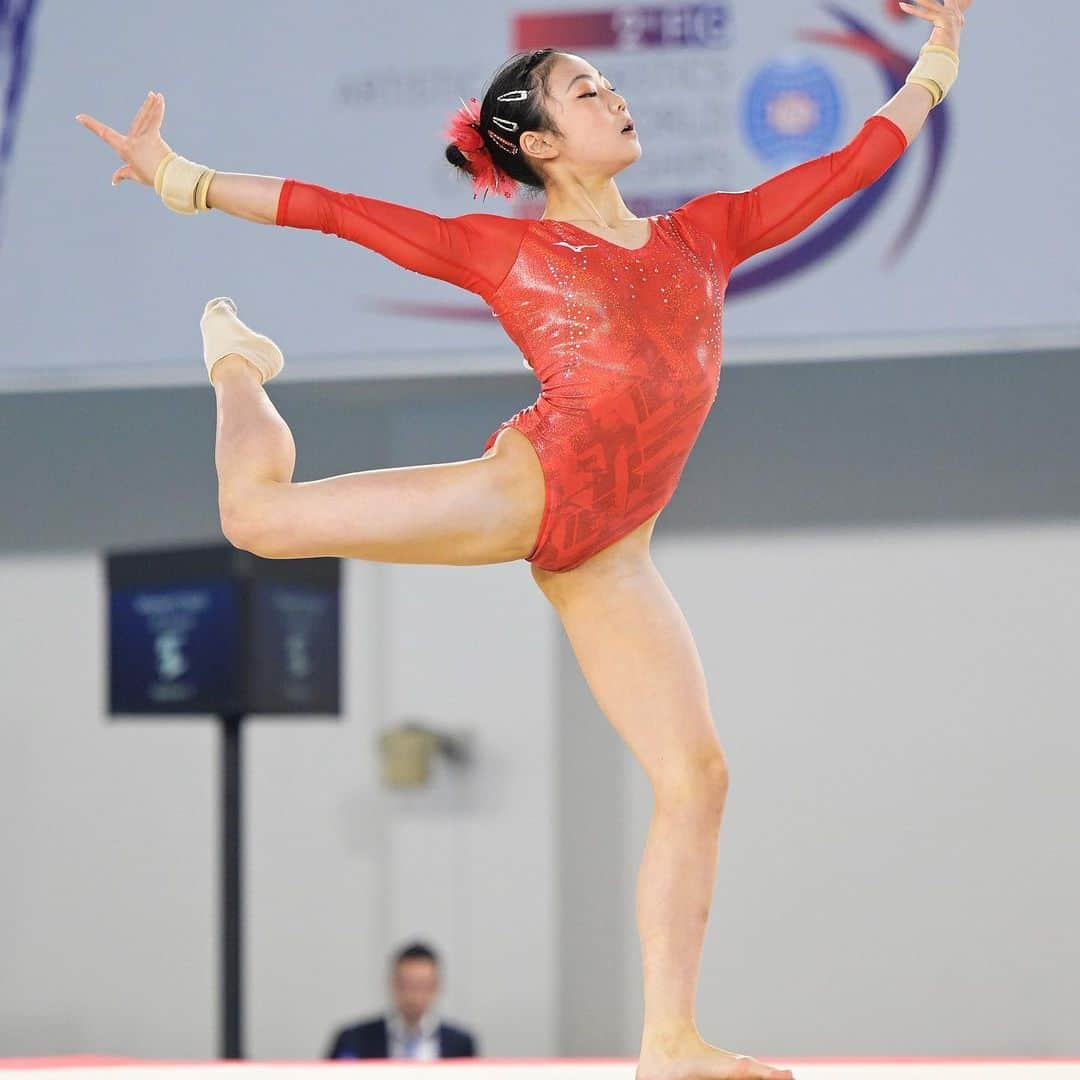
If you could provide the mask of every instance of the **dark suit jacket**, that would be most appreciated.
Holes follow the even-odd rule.
[[[372,1021],[343,1028],[337,1033],[327,1057],[331,1059],[372,1059],[387,1058],[389,1051],[389,1039],[387,1023],[384,1016]],[[441,1058],[473,1057],[477,1055],[475,1038],[464,1030],[441,1023],[437,1030]]]

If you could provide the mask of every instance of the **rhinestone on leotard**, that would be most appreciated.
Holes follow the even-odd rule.
[[[530,561],[546,569],[568,569],[657,512],[670,498],[685,460],[715,396],[720,363],[719,338],[711,321],[702,326],[701,313],[718,312],[723,283],[714,270],[710,243],[688,246],[674,217],[657,217],[648,253],[627,264],[620,262],[618,245],[603,241],[579,253],[551,242],[581,243],[581,236],[553,220],[534,225],[521,244],[516,262],[499,292],[503,327],[530,357],[541,388],[536,402],[508,421],[530,439],[544,467],[548,511]],[[642,291],[650,266],[658,283],[667,272],[676,287]],[[531,307],[517,301],[531,297]]]

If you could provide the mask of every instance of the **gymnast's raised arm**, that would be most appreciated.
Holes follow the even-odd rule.
[[[254,222],[318,230],[363,245],[412,271],[452,283],[489,299],[512,265],[527,221],[485,213],[446,217],[370,197],[336,191],[291,179],[249,174],[214,172],[196,204]],[[81,113],[75,118],[115,150],[125,163],[113,173],[113,184],[130,179],[153,188],[159,167],[172,152],[160,133],[165,107],[163,94],[148,93],[125,136],[90,116]]]
[[[878,180],[904,152],[922,128],[931,109],[942,100],[956,74],[960,32],[970,0],[906,0],[898,5],[935,26],[923,50],[939,50],[938,65],[920,60],[905,83],[893,98],[867,119],[852,140],[838,150],[787,169],[752,188],[735,192],[712,192],[692,199],[675,211],[713,238],[728,271],[749,257],[793,238],[841,201]],[[940,58],[941,50],[952,56],[952,73]],[[925,77],[927,72],[946,82],[944,88],[933,79]]]

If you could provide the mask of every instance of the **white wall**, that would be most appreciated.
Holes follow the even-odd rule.
[[[344,721],[252,721],[247,727],[247,1051],[254,1057],[301,1058],[321,1055],[334,1026],[383,1008],[387,952],[407,938],[424,935],[445,953],[448,977],[445,1011],[477,1033],[484,1053],[532,1056],[550,1052],[554,1037],[554,854],[551,655],[555,644],[542,599],[524,568],[379,568],[349,561],[344,577]],[[105,716],[105,598],[100,561],[95,554],[0,559],[0,654],[4,659],[4,715],[0,730],[0,817],[5,856],[0,931],[0,1056],[87,1051],[162,1057],[217,1057],[218,742],[215,728],[203,718],[109,722]],[[383,792],[376,781],[373,741],[377,730],[400,715],[423,715],[442,726],[471,729],[477,737],[478,765],[459,782],[440,769],[434,789],[411,798]]]
[[[216,919],[213,890],[216,868],[214,730],[204,721],[106,723],[103,712],[107,684],[104,622],[107,612],[102,569],[95,555],[15,556],[0,560],[0,655],[3,667],[3,714],[0,723],[0,818],[5,824],[0,933],[0,1055],[84,1051],[169,1056],[207,1055],[213,1043]]]
[[[1073,521],[996,527],[832,530],[690,538],[663,535],[655,556],[696,635],[709,681],[717,728],[729,756],[732,783],[721,842],[720,871],[700,983],[698,1022],[706,1038],[760,1057],[910,1053],[933,1055],[1076,1055],[1080,990],[1080,871],[1076,857],[1080,799],[1075,648],[1080,625],[1080,524]],[[651,793],[633,759],[625,759],[626,866],[638,864],[651,810]],[[635,1051],[640,1021],[640,977],[625,982],[623,1053]],[[637,949],[636,935],[626,930],[625,949]]]
[[[456,1018],[478,1027],[484,1055],[549,1055],[555,1045],[556,1005],[555,980],[559,959],[555,920],[557,877],[555,805],[558,787],[554,755],[555,728],[553,660],[556,641],[550,613],[524,564],[477,568],[397,567],[388,574],[389,637],[395,649],[388,670],[391,715],[428,717],[440,724],[475,731],[479,756],[473,775],[465,785],[448,785],[399,804],[389,842],[387,876],[391,886],[390,925],[398,936],[430,929],[448,948]]]

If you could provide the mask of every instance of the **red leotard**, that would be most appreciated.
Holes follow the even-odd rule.
[[[733,267],[750,256],[794,237],[838,202],[877,180],[908,146],[903,131],[887,117],[873,115],[845,147],[781,173],[750,190],[703,194],[668,213],[652,217],[650,236],[642,247],[629,250],[564,221],[517,219],[481,213],[445,218],[388,202],[287,180],[280,195],[277,224],[330,232],[370,248],[409,269],[459,285],[483,297],[542,384],[538,400],[499,426],[486,442],[485,451],[505,427],[514,426],[531,441],[543,468],[546,490],[545,512],[529,561],[553,571],[573,569],[660,511],[669,501],[717,391],[721,358],[721,324],[725,288]]]

